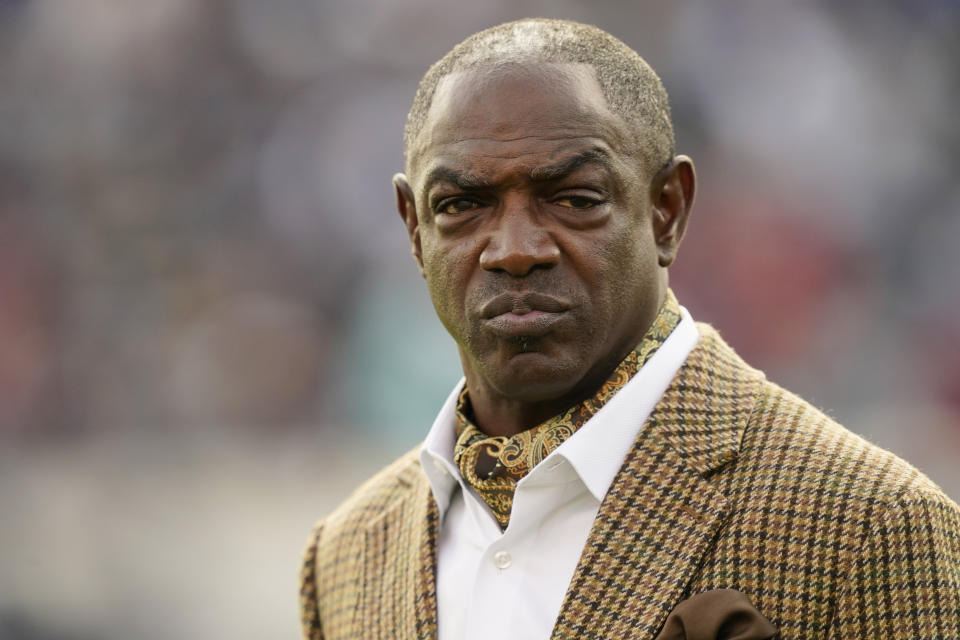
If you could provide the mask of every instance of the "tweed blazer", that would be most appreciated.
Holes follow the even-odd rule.
[[[700,592],[727,587],[744,593],[785,639],[960,639],[960,510],[932,482],[908,464],[851,433],[801,399],[766,380],[763,374],[744,363],[710,326],[700,324],[700,339],[649,417],[602,502],[553,629],[551,639],[653,639],[676,604]],[[310,640],[435,638],[437,621],[435,577],[438,511],[414,450],[374,476],[313,530],[305,553],[300,590],[304,637]]]

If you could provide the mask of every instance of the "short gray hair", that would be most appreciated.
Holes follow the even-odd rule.
[[[634,51],[620,40],[595,26],[564,20],[536,18],[505,23],[474,34],[456,46],[429,69],[420,82],[407,118],[404,134],[404,160],[409,172],[413,146],[425,123],[438,84],[445,75],[478,67],[496,65],[512,61],[524,63],[534,62],[587,64],[592,67],[610,108],[628,124],[649,171],[654,172],[669,162],[674,155],[675,141],[668,98],[660,79],[651,67]]]

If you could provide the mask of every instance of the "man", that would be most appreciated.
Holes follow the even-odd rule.
[[[395,176],[397,205],[436,311],[458,346],[465,378],[451,394],[422,445],[369,480],[314,530],[306,554],[300,591],[306,638],[768,638],[960,638],[960,510],[910,465],[860,439],[744,363],[708,325],[695,324],[667,287],[667,271],[683,237],[696,188],[692,160],[676,153],[666,94],[656,74],[629,47],[599,29],[565,21],[526,20],[483,31],[462,42],[427,72],[416,94],[405,132],[406,175]]]

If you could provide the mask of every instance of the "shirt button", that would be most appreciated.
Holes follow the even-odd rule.
[[[512,558],[510,554],[506,551],[501,550],[497,552],[493,555],[493,560],[496,567],[500,569],[506,569],[510,567],[512,563]]]

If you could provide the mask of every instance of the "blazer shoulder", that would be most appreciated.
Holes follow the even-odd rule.
[[[893,503],[903,494],[942,496],[940,489],[912,465],[842,426],[824,412],[793,393],[768,380],[763,373],[744,362],[711,325],[697,323],[701,339],[685,364],[679,386],[681,398],[669,404],[683,408],[684,416],[701,404],[704,408],[703,420],[712,425],[709,434],[698,440],[687,435],[694,430],[686,426],[682,434],[688,441],[686,448],[698,452],[708,448],[701,440],[711,438],[718,441],[726,432],[729,449],[739,449],[738,454],[723,459],[739,458],[737,466],[753,478],[775,475],[782,490],[798,481],[806,486],[828,486],[835,489],[821,497],[842,496],[846,499]],[[685,442],[679,435],[671,435],[678,442]]]
[[[753,604],[778,627],[783,638],[921,637],[914,632],[894,630],[896,620],[921,621],[921,628],[940,630],[960,619],[960,510],[932,481],[904,460],[847,429],[823,411],[748,368],[713,333],[704,338],[702,361],[682,389],[688,396],[695,383],[712,389],[712,399],[699,414],[693,414],[689,404],[676,403],[678,413],[708,434],[726,434],[738,451],[724,466],[714,465],[706,477],[726,498],[725,524],[690,587],[690,592],[732,587],[748,594]],[[686,447],[689,459],[703,448],[702,440]],[[729,428],[731,414],[742,420],[742,430]],[[955,637],[956,626],[948,633],[922,635],[926,637]],[[720,410],[733,405],[737,412]]]
[[[774,383],[764,380],[759,385],[756,401],[744,437],[742,453],[762,454],[768,460],[775,457],[781,460],[781,467],[801,479],[834,487],[849,500],[891,505],[909,496],[929,498],[937,502],[950,501],[938,486],[908,462],[844,427],[824,412],[798,396]]]
[[[362,527],[412,491],[418,489],[427,481],[421,470],[419,459],[420,446],[418,445],[376,473],[357,488],[337,507],[333,511],[318,522],[317,528],[322,530],[325,538],[342,533],[347,533]]]
[[[316,524],[308,539],[300,574],[300,596],[303,637],[312,640],[322,640],[326,633],[339,638],[339,630],[352,628],[354,611],[364,590],[364,582],[362,558],[369,534],[374,524],[389,516],[401,502],[420,492],[429,491],[429,485],[420,468],[418,446],[378,472],[360,486],[342,503]]]
[[[817,500],[893,504],[905,494],[941,499],[942,490],[909,463],[838,424],[822,410],[767,379],[764,373],[746,364],[711,325],[697,323],[700,338],[662,402],[656,419],[668,426],[662,432],[695,468],[709,476],[735,459],[737,463],[720,476],[732,482],[751,482],[751,488],[742,487],[738,490],[753,494],[759,486],[766,486],[781,498],[789,491],[804,496],[817,489]]]

